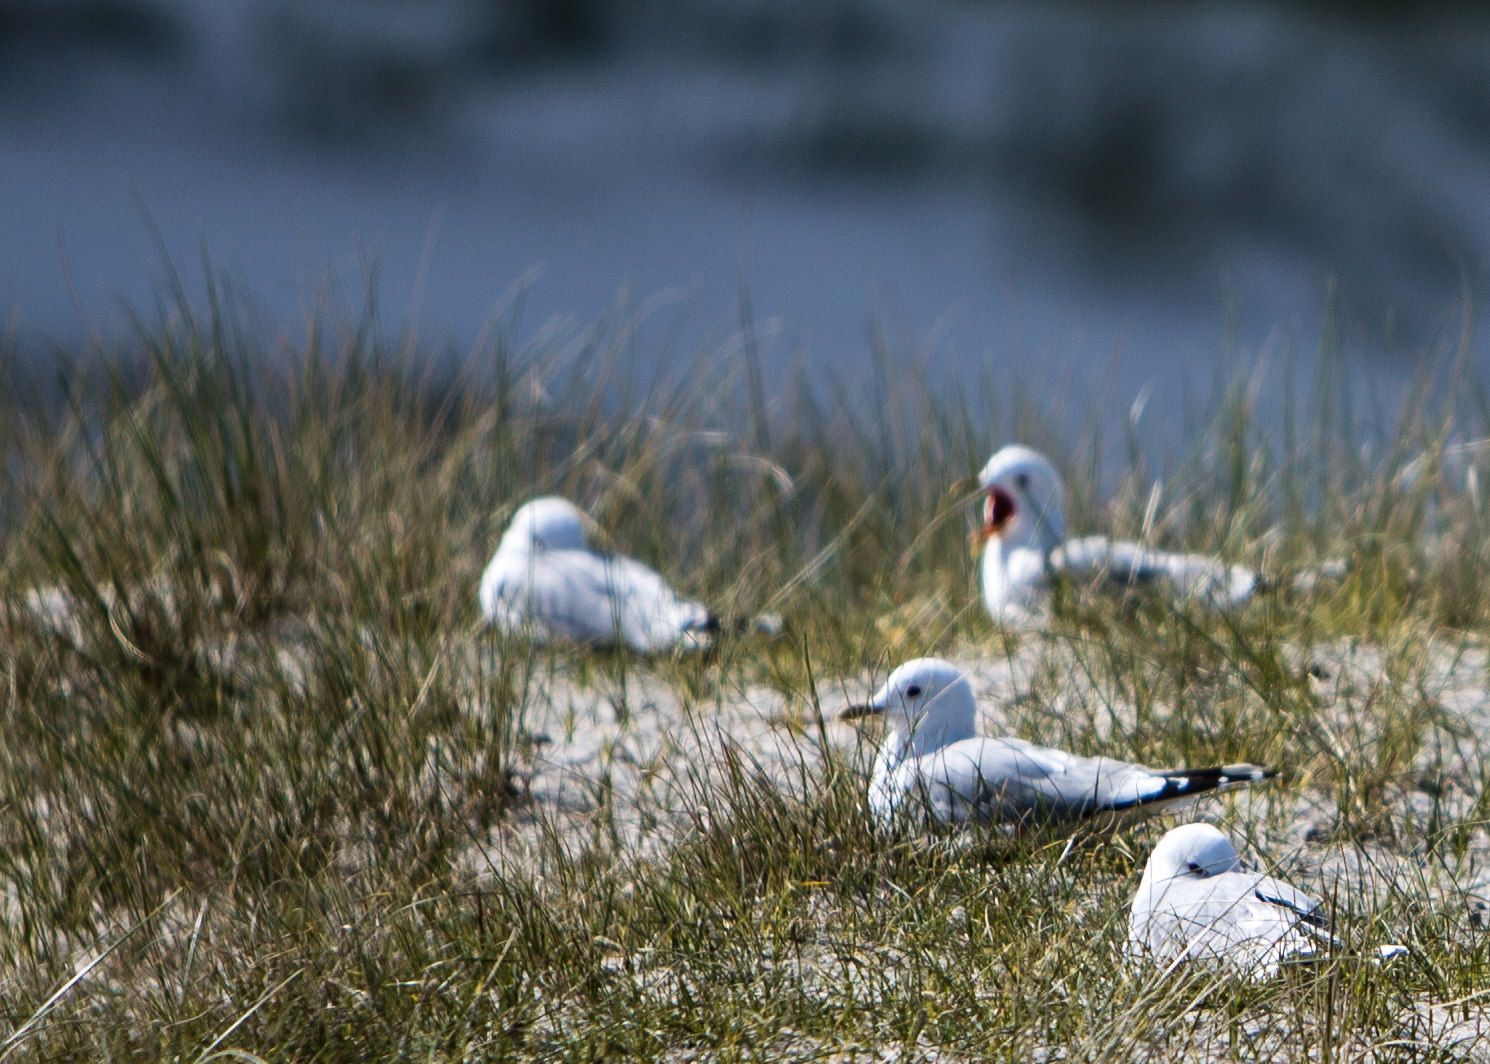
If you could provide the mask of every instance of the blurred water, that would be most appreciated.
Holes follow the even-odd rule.
[[[1212,365],[1229,329],[1244,349],[1310,349],[1317,340],[1327,283],[1334,278],[1357,365],[1400,382],[1441,336],[1458,339],[1463,295],[1482,292],[1490,240],[1490,21],[1451,11],[1367,22],[1290,7],[1229,4],[1130,7],[909,0],[636,0],[22,0],[0,0],[0,295],[22,340],[119,329],[119,301],[149,306],[162,270],[142,213],[148,213],[174,263],[199,281],[203,247],[290,328],[330,277],[355,296],[376,261],[385,318],[397,324],[418,304],[423,333],[468,345],[503,294],[532,267],[525,322],[592,322],[625,286],[642,298],[681,288],[689,343],[729,335],[743,289],[771,339],[764,350],[772,373],[796,357],[849,372],[865,357],[872,323],[889,330],[947,380],[991,370],[1048,379],[1108,372],[1117,400]]]

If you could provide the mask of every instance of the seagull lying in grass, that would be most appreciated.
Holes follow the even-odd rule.
[[[515,514],[481,580],[479,598],[485,619],[507,633],[525,632],[540,642],[559,640],[597,646],[625,646],[641,654],[675,649],[698,649],[708,646],[720,622],[703,605],[679,596],[653,569],[625,556],[595,552],[586,545],[586,533],[595,523],[575,505],[559,497],[541,497],[525,503]]]
[[[1128,947],[1130,954],[1173,966],[1186,961],[1208,961],[1223,964],[1255,979],[1274,975],[1282,962],[1314,958],[1322,946],[1336,943],[1319,902],[1281,880],[1245,870],[1233,844],[1210,824],[1192,823],[1170,830],[1153,850],[1132,903]],[[1376,950],[1377,960],[1407,952],[1402,945],[1383,945]]]
[[[1066,487],[1049,458],[1027,447],[1012,444],[995,453],[978,476],[979,486],[986,495],[982,530],[982,592],[993,620],[1012,623],[1028,620],[1049,592],[1051,576],[1063,573],[1079,580],[1104,579],[1127,586],[1167,579],[1179,596],[1199,599],[1220,606],[1234,606],[1248,599],[1258,587],[1257,572],[1242,566],[1229,566],[1213,557],[1157,551],[1138,543],[1114,541],[1100,535],[1067,541],[1065,517]]]
[[[1272,771],[1249,764],[1204,769],[1156,770],[1106,758],[1082,757],[1015,738],[979,737],[974,733],[977,709],[970,683],[958,667],[939,659],[923,657],[897,667],[867,705],[847,707],[840,715],[844,720],[884,714],[890,730],[876,758],[869,790],[869,806],[876,821],[885,828],[904,814],[946,824],[978,820],[1009,826],[1016,831],[1037,830],[1073,831],[1083,825],[1107,829],[1211,792],[1272,778]]]

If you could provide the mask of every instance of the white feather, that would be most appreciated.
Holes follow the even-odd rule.
[[[585,544],[588,517],[566,500],[548,497],[530,501],[518,510],[482,578],[479,595],[482,611],[489,622],[507,632],[524,632],[541,642],[561,640],[593,645],[623,645],[642,653],[707,644],[710,616],[705,606],[679,596],[657,573],[638,561],[623,556],[596,552]]]

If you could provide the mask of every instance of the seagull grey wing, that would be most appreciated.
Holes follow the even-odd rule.
[[[1084,810],[1079,816],[1104,811],[1118,811],[1175,797],[1190,789],[1187,781],[1172,780],[1165,774],[1135,764],[1104,757],[1085,757],[1054,748],[1042,747],[1014,737],[997,740],[1017,750],[1046,772],[1041,788],[1044,799],[1074,808],[1079,804]]]
[[[717,622],[702,604],[680,597],[660,575],[639,561],[621,556],[606,558],[606,576],[619,604],[620,624],[625,641],[635,650],[652,651],[673,647],[687,633],[703,633],[717,626]]]
[[[1157,550],[1129,541],[1112,541],[1100,535],[1068,541],[1050,555],[1052,569],[1083,579],[1105,578],[1122,585],[1135,586],[1167,578],[1178,596],[1200,598],[1218,605],[1238,605],[1253,594],[1258,582],[1256,572],[1244,566],[1229,566],[1215,558],[1194,554],[1180,554]]]
[[[531,626],[535,635],[590,644],[614,643],[620,631],[617,603],[607,571],[606,559],[585,550],[551,550],[517,559],[493,593],[505,627]]]
[[[1135,543],[1119,543],[1112,544],[1112,572],[1114,578],[1133,583],[1147,582],[1163,576],[1168,579],[1178,597],[1200,599],[1213,605],[1222,607],[1238,605],[1252,596],[1258,585],[1257,573],[1246,566],[1228,565],[1216,558],[1197,554],[1181,554],[1154,550]]]
[[[1083,815],[1141,810],[1143,815],[1223,789],[1273,779],[1277,773],[1260,766],[1245,763],[1214,767],[1160,770],[1104,757],[1084,757],[1053,748],[1041,747],[1016,738],[1005,738],[997,741],[1019,750],[1050,771],[1049,784],[1066,796],[1080,792],[1089,796],[1089,807]]]
[[[1252,964],[1260,972],[1270,970],[1283,960],[1308,958],[1317,955],[1320,944],[1335,942],[1328,930],[1328,922],[1317,902],[1285,883],[1253,874],[1229,873],[1221,878],[1249,881],[1249,894],[1229,913],[1232,937],[1245,945],[1252,955]]]
[[[1257,879],[1252,892],[1259,901],[1289,910],[1305,923],[1318,928],[1328,928],[1329,922],[1318,900],[1281,880],[1265,876]]]
[[[927,756],[906,761],[896,770],[893,789],[941,823],[961,823],[971,820],[991,820],[999,822],[1019,822],[1035,807],[1034,794],[1027,777],[1038,771],[1026,757],[998,741],[978,738],[955,742]]]
[[[1313,939],[1297,926],[1302,916],[1295,909],[1258,896],[1257,888],[1262,881],[1271,885],[1263,893],[1277,893],[1276,886],[1288,887],[1256,874],[1230,872],[1208,877],[1182,877],[1157,886],[1150,897],[1137,897],[1130,926],[1130,946],[1162,962],[1180,959],[1222,961],[1246,973],[1261,975],[1273,970],[1283,958],[1309,956],[1316,951]]]
[[[1211,942],[1239,938],[1232,929],[1247,905],[1255,901],[1251,889],[1256,876],[1223,874],[1213,876],[1184,876],[1141,887],[1133,909],[1133,933],[1154,956],[1166,959],[1188,952],[1194,954]]]
[[[1106,536],[1090,536],[1067,541],[1054,549],[1049,556],[1049,565],[1052,571],[1083,580],[1108,576],[1112,568],[1112,543]]]
[[[915,763],[915,771],[934,816],[948,823],[980,818],[1023,825],[1032,821],[1062,822],[1086,817],[1104,808],[1124,808],[1163,792],[1167,781],[1120,762],[1083,758],[1013,739],[982,738],[959,741]]]
[[[1250,598],[1257,588],[1258,580],[1256,572],[1244,566],[1234,565],[1229,566],[1215,558],[1193,554],[1172,554],[1161,552],[1149,552],[1157,566],[1166,572],[1171,583],[1180,597],[1194,597],[1218,606],[1236,606]]]
[[[1128,585],[1146,584],[1162,577],[1174,578],[1167,561],[1171,556],[1129,541],[1113,541],[1103,536],[1092,536],[1070,541],[1052,553],[1051,564],[1058,570],[1083,579],[1105,578],[1117,583]]]

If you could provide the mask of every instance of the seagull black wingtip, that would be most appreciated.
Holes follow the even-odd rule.
[[[1264,766],[1255,765],[1247,763],[1239,763],[1220,767],[1220,772],[1229,777],[1231,782],[1261,782],[1278,778],[1279,772]]]
[[[1140,803],[1146,805],[1201,795],[1212,791],[1267,781],[1276,778],[1279,773],[1263,766],[1241,763],[1218,767],[1169,770],[1159,773],[1167,781],[1163,790]]]

